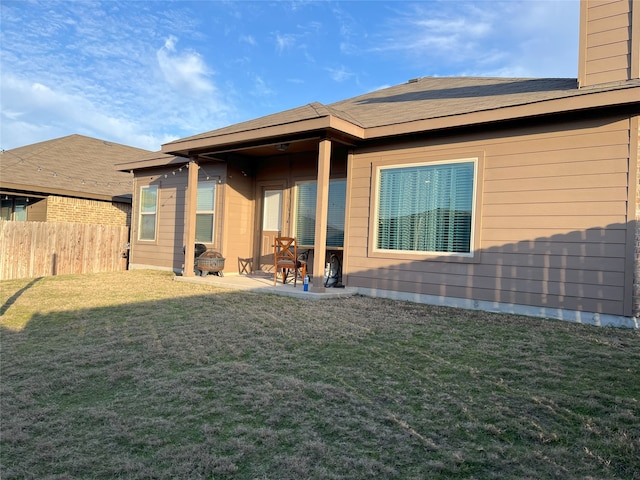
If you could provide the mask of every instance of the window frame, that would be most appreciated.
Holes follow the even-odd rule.
[[[212,245],[215,243],[216,229],[216,208],[217,200],[216,202],[217,190],[218,190],[216,181],[198,181],[197,187],[198,193],[201,187],[208,186],[213,186],[213,208],[210,210],[198,210],[197,194],[196,197],[195,237],[195,242]],[[197,238],[198,226],[198,215],[211,215],[211,240],[209,241],[200,240]]]
[[[158,185],[140,185],[140,193],[138,209],[138,225],[137,240],[140,242],[157,242],[158,224],[158,218],[159,208],[158,210],[160,189]],[[149,190],[154,188],[155,192],[155,207],[153,212],[143,212],[143,190]],[[153,238],[142,238],[142,220],[144,215],[154,216],[154,223]]]
[[[484,161],[484,152],[474,152],[457,155],[417,157],[413,156],[402,163],[396,160],[382,159],[371,162],[371,190],[369,224],[368,257],[409,260],[422,260],[467,263],[475,263],[480,261],[480,224],[482,200]],[[378,239],[380,192],[380,175],[383,170],[388,169],[408,168],[419,166],[430,166],[474,162],[470,242],[470,252],[462,252],[415,251],[382,249],[377,247]]]

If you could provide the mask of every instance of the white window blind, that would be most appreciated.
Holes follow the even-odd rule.
[[[281,216],[282,192],[281,190],[268,190],[264,192],[263,221],[263,231],[281,231]]]
[[[316,206],[317,182],[302,182],[297,184],[296,212],[295,216],[296,224],[296,235],[299,245],[314,245],[315,239]],[[328,217],[326,246],[342,247],[344,243],[344,223],[346,199],[346,180],[331,180],[329,186]]]
[[[196,224],[195,241],[205,243],[213,243],[215,208],[215,182],[198,182],[196,209]]]
[[[140,212],[139,231],[138,238],[141,240],[155,240],[156,232],[157,201],[158,195],[158,186],[145,186],[141,187],[140,204]]]
[[[468,253],[471,249],[471,235],[475,162],[466,162],[420,165],[392,168],[380,168],[379,173],[378,212],[376,247],[381,250],[420,252],[437,252]]]

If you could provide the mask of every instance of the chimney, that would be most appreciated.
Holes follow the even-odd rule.
[[[580,29],[578,82],[579,88],[595,86],[612,83],[620,83],[640,78],[640,0],[580,0]]]

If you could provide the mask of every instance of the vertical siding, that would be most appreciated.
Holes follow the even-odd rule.
[[[632,28],[632,0],[588,0],[581,5],[584,10],[581,21],[581,54],[580,83],[581,87],[611,82],[627,80],[631,78]]]
[[[627,228],[627,181],[629,158],[629,119],[611,119],[605,123],[584,121],[573,124],[534,127],[506,132],[502,135],[451,138],[447,143],[436,140],[384,149],[355,152],[350,173],[350,199],[348,285],[406,292],[622,315],[624,310],[625,274],[625,252]],[[368,242],[370,231],[370,198],[372,164],[381,159],[397,162],[420,162],[421,158],[458,155],[462,158],[481,150],[485,155],[484,182],[481,186],[483,199],[479,249],[473,261],[405,260],[368,255]]]

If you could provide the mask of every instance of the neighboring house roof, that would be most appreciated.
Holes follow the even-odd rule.
[[[120,201],[130,201],[132,190],[132,175],[116,170],[115,164],[136,159],[143,155],[147,155],[150,151],[75,134],[4,151],[0,157],[0,188],[46,194],[52,194],[102,200],[111,200],[119,196]]]
[[[133,170],[153,166],[160,164],[165,165],[177,164],[182,165],[186,162],[185,158],[166,154],[159,152],[149,152],[147,153],[126,161],[119,162],[115,167],[123,170]]]
[[[255,140],[274,138],[322,130],[338,132],[356,140],[363,140],[416,132],[576,110],[636,102],[640,99],[640,81],[635,80],[597,87],[579,89],[576,79],[567,78],[551,79],[452,77],[426,77],[395,86],[334,103],[326,106],[316,102],[293,109],[177,140],[162,146],[162,152],[183,155],[190,149],[217,147]]]

